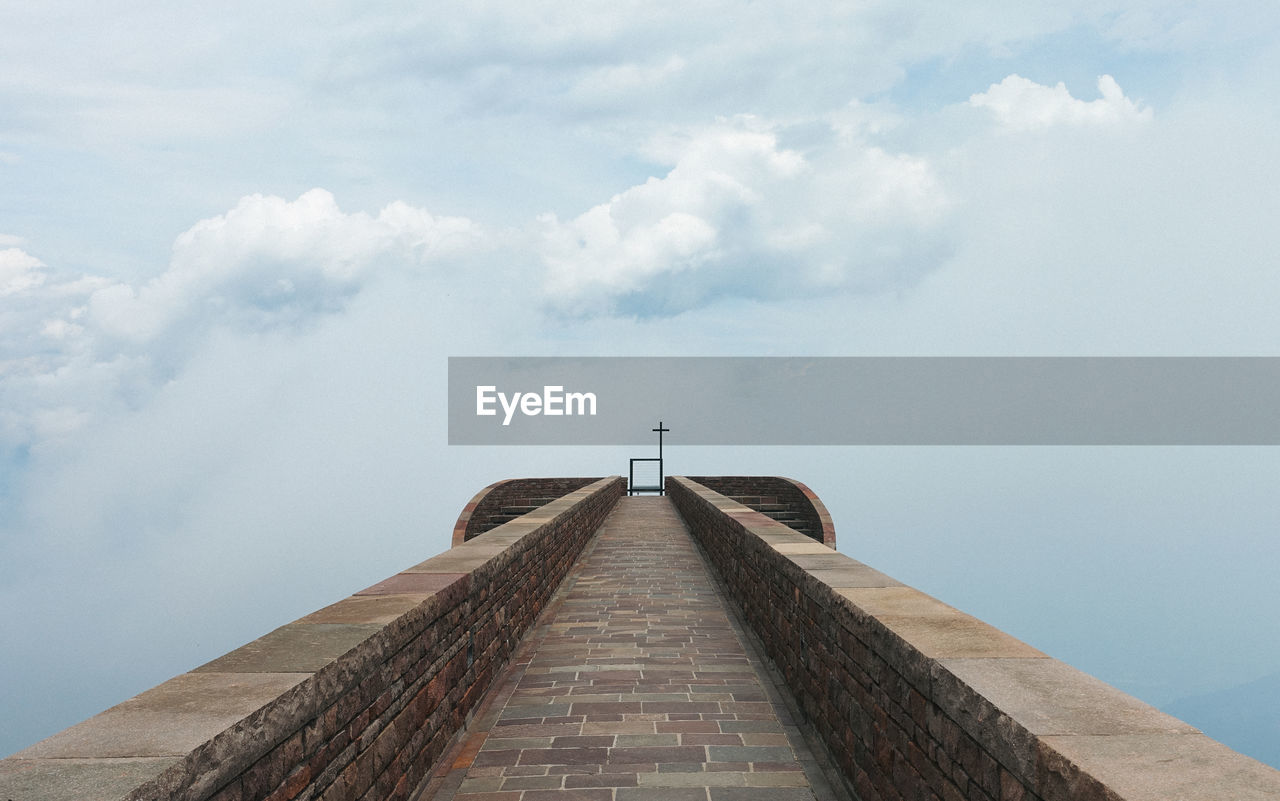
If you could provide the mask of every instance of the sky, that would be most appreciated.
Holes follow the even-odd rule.
[[[906,1],[792,5],[768,2],[166,3],[0,2],[0,720],[3,756],[447,548],[454,517],[477,489],[502,477],[623,473],[634,448],[448,447],[444,424],[448,356],[972,356],[1280,356],[1280,6],[1265,0],[1088,0],[1051,4]],[[813,487],[831,508],[842,550],[1189,721],[1238,749],[1280,765],[1280,714],[1249,699],[1280,696],[1279,455],[1274,448],[683,448],[674,430],[667,438],[668,472],[789,474]]]

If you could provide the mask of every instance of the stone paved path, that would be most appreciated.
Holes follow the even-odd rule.
[[[622,498],[528,642],[505,683],[491,694],[490,709],[480,714],[450,764],[456,778],[423,797],[464,801],[787,801],[831,798],[822,777],[758,661],[728,614],[704,563],[669,500],[663,496]]]

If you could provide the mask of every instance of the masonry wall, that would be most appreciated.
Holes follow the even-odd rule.
[[[501,480],[489,485],[476,494],[461,512],[453,530],[452,545],[458,545],[494,527],[490,523],[492,517],[499,514],[504,507],[522,505],[529,501],[543,501],[557,498],[598,481],[599,477],[579,478],[522,478]]]
[[[576,490],[520,518],[469,541],[142,694],[0,762],[0,800],[49,801],[56,799],[308,800],[406,799],[427,775],[614,504],[626,492],[624,479],[614,476]]]
[[[1030,801],[1148,799],[1217,799],[1240,801],[1280,798],[1280,773],[1203,735],[1194,728],[1044,654],[1026,644],[686,478],[667,479],[667,493],[720,574],[732,600],[761,641],[839,767],[847,783],[862,801]]]
[[[776,498],[776,502],[785,504],[798,513],[806,524],[812,538],[834,549],[836,545],[835,527],[825,506],[814,492],[802,483],[789,478],[774,476],[696,476],[689,479],[723,495],[739,497]]]

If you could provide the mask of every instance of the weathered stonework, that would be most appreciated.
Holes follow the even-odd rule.
[[[0,800],[57,801],[64,799],[162,799],[234,801],[347,801],[408,798],[456,734],[604,518],[624,492],[624,480],[614,477],[597,481],[337,603],[276,630],[189,673],[179,676],[0,762]]]
[[[431,771],[450,773],[441,759],[602,522],[625,492],[625,481],[615,476],[569,491],[565,480],[547,480],[567,493],[510,521],[55,735],[0,763],[0,801],[163,799],[238,801],[408,799]],[[860,801],[1007,801],[1217,799],[1280,799],[1280,773],[1223,746],[1190,727],[945,604],[689,479],[668,478],[667,493],[786,683]],[[550,703],[537,678],[525,687],[540,726],[580,726],[564,738],[527,730],[518,707],[506,737],[477,752],[466,793],[529,800],[555,790],[581,799],[808,798],[807,790],[772,763],[777,734],[760,727],[758,689],[713,692],[725,665],[702,665],[677,695],[633,666],[584,664],[571,655],[574,676],[559,688],[569,703]],[[621,637],[607,641],[620,650],[652,643],[659,670],[671,670],[672,649],[688,646],[703,661],[720,659],[707,630],[676,636],[666,622],[640,634],[624,608]],[[634,555],[654,548],[650,526],[636,517],[634,534],[642,547],[589,578],[602,599],[611,597],[603,575],[635,573]],[[619,775],[585,772],[585,763],[526,764],[522,751],[551,749],[558,760],[577,756]],[[603,634],[584,625],[583,618],[562,624],[564,637],[598,651]],[[654,598],[689,600],[687,582],[683,591],[660,590]],[[622,679],[646,690],[635,698],[621,698]],[[623,726],[609,746],[598,726]],[[765,486],[727,484],[725,489],[748,494]],[[589,602],[593,614],[617,601]],[[494,770],[508,771],[493,788]]]
[[[1010,801],[1219,799],[1280,799],[1280,773],[1209,739],[1190,726],[1039,652],[1014,638],[842,554],[817,552],[808,538],[688,478],[668,478],[667,493],[721,575],[727,590],[839,765],[847,784],[864,801]]]

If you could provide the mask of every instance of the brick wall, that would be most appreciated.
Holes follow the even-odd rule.
[[[780,524],[684,477],[667,479],[667,493],[725,583],[729,595],[781,673],[852,790],[863,801],[991,801],[1159,799],[1280,799],[1280,773],[1216,742],[1189,726],[999,631],[842,554],[832,552]]]
[[[792,479],[774,476],[692,476],[688,479],[727,496],[760,498],[760,504],[777,503],[784,504],[801,516],[810,537],[834,549],[836,545],[835,527],[825,506],[814,492],[805,485]],[[756,507],[756,503],[749,501],[745,505]]]
[[[598,481],[598,477],[585,478],[525,478],[501,480],[486,487],[476,494],[461,512],[453,530],[452,544],[457,545],[495,527],[505,507],[530,505],[537,506]]]
[[[626,491],[623,478],[602,479],[298,621],[0,761],[0,799],[178,799],[198,801],[407,799],[434,765],[616,501]]]

